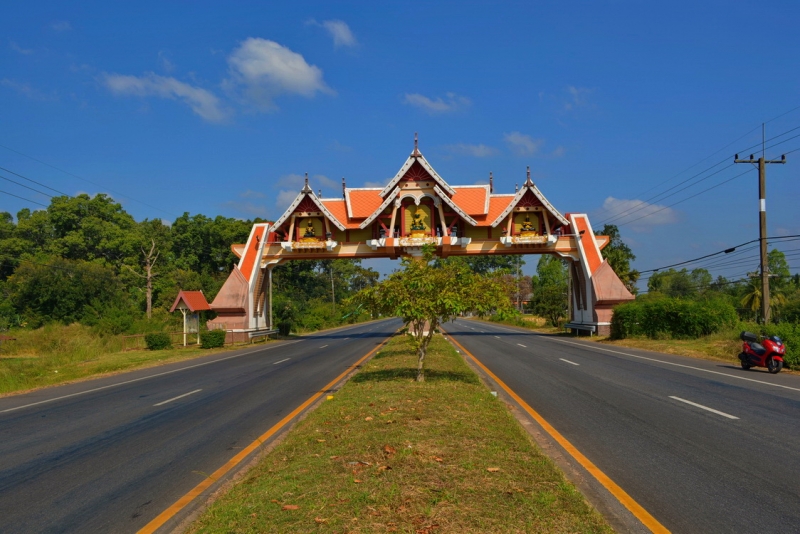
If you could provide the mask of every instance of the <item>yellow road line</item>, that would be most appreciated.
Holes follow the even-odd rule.
[[[138,531],[138,534],[148,534],[156,532],[161,526],[178,513],[213,484],[226,474],[294,418],[340,381],[349,373],[382,347],[390,339],[388,338],[370,351],[333,380],[299,406],[231,459]]]
[[[450,340],[467,355],[502,388],[556,441],[601,484],[644,525],[654,533],[669,533],[670,531],[659,522],[618,485],[596,466],[541,416],[471,353],[450,335]]]

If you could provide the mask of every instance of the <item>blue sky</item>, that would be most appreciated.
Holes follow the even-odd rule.
[[[413,147],[414,132],[419,132],[421,151],[442,176],[452,184],[482,183],[494,172],[496,192],[512,192],[530,164],[535,183],[561,212],[587,212],[596,229],[606,221],[615,222],[638,258],[634,267],[644,270],[692,258],[758,237],[757,173],[747,165],[731,165],[734,153],[761,142],[761,123],[767,121],[766,138],[789,132],[767,144],[783,143],[767,151],[768,158],[799,148],[800,104],[800,3],[796,2],[428,2],[6,2],[0,11],[0,166],[68,194],[107,192],[137,218],[173,219],[184,212],[245,218],[279,216],[301,185],[303,172],[328,196],[339,196],[342,176],[350,187],[382,184],[398,170]],[[767,207],[770,235],[799,235],[800,151],[768,169]],[[0,179],[0,190],[47,205],[49,198]],[[37,205],[0,193],[0,210],[13,212]],[[757,266],[745,261],[715,273],[736,279]],[[692,198],[687,197],[730,179],[727,183]],[[784,241],[784,251],[800,247]]]

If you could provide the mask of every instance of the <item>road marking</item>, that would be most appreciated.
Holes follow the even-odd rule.
[[[594,350],[607,352],[660,363],[673,366],[685,368],[718,375],[745,381],[754,382],[759,384],[781,388],[800,392],[800,388],[783,385],[730,374],[667,361],[605,348],[601,347],[596,347],[583,343],[573,342],[561,339],[550,337],[545,337],[549,341],[559,342],[582,347],[588,350]],[[492,327],[520,334],[524,334],[540,336],[542,334],[523,332],[518,330],[514,330],[496,325],[491,325]]]
[[[580,364],[567,360],[563,358],[560,358],[560,360],[565,362],[576,366],[580,365]]]
[[[282,343],[271,347],[265,347],[239,354],[215,360],[160,373],[96,388],[28,404],[0,411],[0,413],[5,413],[29,407],[43,404],[90,393],[145,380],[167,375],[194,368],[224,361],[261,351],[284,346],[300,342],[300,340]]]
[[[273,365],[276,365],[285,362],[292,358],[286,358],[284,359],[273,363]]]
[[[349,340],[351,338],[347,337],[349,338],[344,338],[343,341],[345,340]]]
[[[202,391],[202,389],[198,389],[178,396],[170,399],[153,405],[155,407],[163,405],[182,398],[193,394]]]
[[[628,494],[587,458],[573,445],[540,415],[472,354],[451,336],[450,340],[466,354],[503,389],[557,442],[580,464],[644,525],[656,534],[663,533],[668,534],[669,530],[665,527],[640,505]]]
[[[328,347],[329,345],[326,344],[326,345],[319,347],[320,349]]]
[[[497,339],[502,339],[498,336],[493,336]]]
[[[390,336],[370,351],[333,380],[299,406],[249,445],[243,449],[222,466],[209,476],[142,528],[136,534],[150,534],[155,532],[166,522],[188,505],[204,491],[244,460],[248,456],[295,417],[328,391],[340,381],[382,347],[392,336]]]
[[[699,404],[674,396],[670,396],[669,398],[691,405],[696,407],[719,415],[731,419],[736,420],[740,419],[738,417],[719,411],[703,405]]]
[[[680,367],[723,376],[741,380],[753,382],[764,385],[772,386],[795,391],[800,391],[800,388],[796,388],[779,384],[771,383],[730,374],[686,365],[628,353],[597,347],[588,346],[582,343],[577,343],[559,339],[552,339],[555,341],[580,346],[587,349],[602,351],[623,355],[631,357],[655,362],[673,366]]]
[[[524,345],[519,343],[517,343],[517,345],[522,347],[524,348],[528,348]]]

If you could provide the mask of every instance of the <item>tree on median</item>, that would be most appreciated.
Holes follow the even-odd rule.
[[[409,327],[418,359],[416,381],[424,381],[424,362],[429,342],[440,323],[452,320],[463,313],[472,312],[482,316],[494,311],[509,311],[512,306],[500,277],[476,275],[464,262],[444,262],[438,266],[433,264],[435,248],[429,245],[423,248],[422,258],[406,258],[402,260],[403,269],[392,274],[385,280],[356,294],[352,299],[353,304],[360,304],[372,311],[388,316],[400,316]]]

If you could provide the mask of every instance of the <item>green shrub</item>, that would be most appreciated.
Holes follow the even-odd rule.
[[[146,345],[149,350],[159,350],[168,349],[172,347],[171,339],[169,333],[159,332],[155,333],[145,334],[145,341]]]
[[[642,335],[652,339],[667,338],[695,338],[714,333],[737,324],[737,316],[734,306],[723,300],[712,300],[704,301],[686,300],[666,298],[639,300],[627,303],[615,307],[611,323],[611,336],[615,339]]]
[[[739,330],[748,330],[766,336],[778,336],[785,345],[786,349],[784,359],[786,366],[795,369],[800,368],[800,324],[794,323],[784,323],[765,325],[750,323],[741,323]]]
[[[223,347],[224,345],[227,333],[226,330],[220,330],[214,330],[201,332],[201,347],[206,349],[213,348]]]
[[[277,324],[278,330],[280,335],[283,336],[289,336],[292,328],[292,323],[288,321],[284,321]]]

